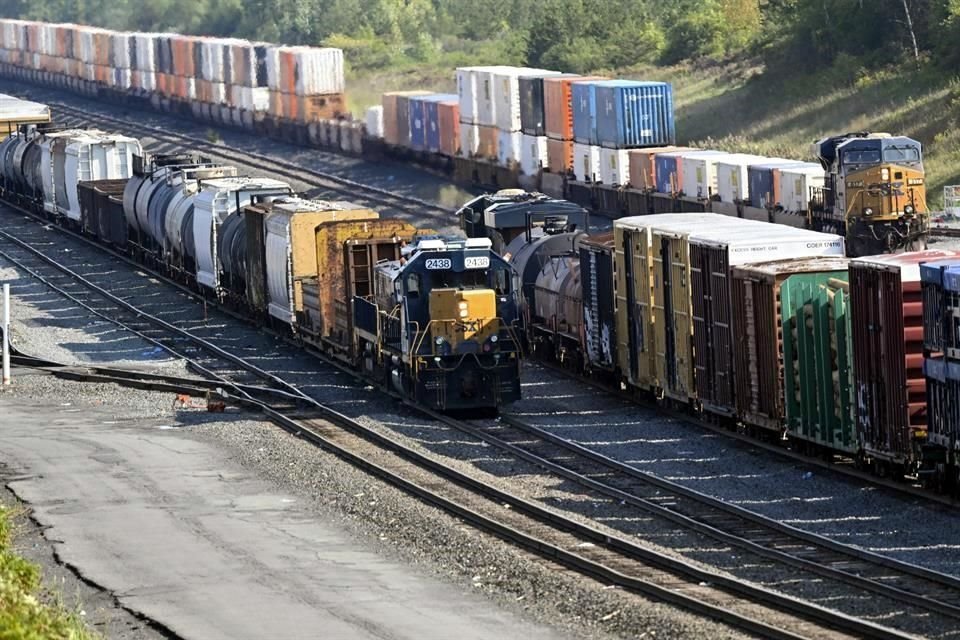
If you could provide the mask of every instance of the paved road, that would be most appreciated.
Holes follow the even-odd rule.
[[[10,483],[12,490],[32,505],[49,538],[57,541],[60,558],[78,568],[85,577],[116,593],[123,605],[154,619],[185,639],[283,638],[366,639],[535,639],[556,637],[556,632],[538,628],[496,608],[494,604],[426,577],[366,549],[303,505],[232,463],[222,451],[156,419],[120,421],[106,411],[35,405],[28,401],[0,396],[0,459],[25,477]]]

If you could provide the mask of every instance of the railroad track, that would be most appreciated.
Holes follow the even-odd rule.
[[[58,292],[97,314],[174,350],[153,331],[175,332],[180,336],[174,344],[191,344],[205,355],[192,354],[192,358],[219,387],[230,389],[289,432],[336,453],[346,460],[477,527],[580,574],[656,600],[660,600],[765,637],[792,638],[847,637],[897,638],[912,637],[888,627],[806,602],[687,562],[651,549],[489,485],[403,443],[400,439],[379,432],[316,400],[299,389],[238,355],[223,359],[230,364],[215,368],[210,361],[227,353],[211,341],[127,303],[121,315],[117,307],[122,301],[42,251],[5,231],[0,234],[0,248]],[[102,369],[96,375],[121,383],[138,377]],[[57,272],[55,279],[26,260],[47,262],[45,269]],[[270,388],[270,393],[256,394],[257,386]],[[188,380],[182,384],[189,389],[198,387]]]
[[[865,591],[889,600],[891,612],[903,606],[921,616],[938,616],[946,629],[960,624],[960,579],[955,577],[836,542],[825,537],[798,529],[637,469],[528,423],[517,416],[505,415],[494,421],[462,421],[439,415],[433,416],[516,457],[619,503],[622,508],[617,517],[626,520],[652,517],[671,523],[678,534],[692,531],[746,554],[757,556],[773,566],[807,572],[811,577],[836,584],[829,591],[838,601],[846,588],[851,601],[858,600]]]
[[[445,225],[453,225],[457,222],[453,212],[439,205],[408,195],[400,195],[377,187],[356,182],[331,173],[304,168],[293,163],[266,156],[250,153],[216,142],[205,140],[143,124],[127,119],[89,112],[58,102],[48,103],[56,115],[55,122],[68,126],[88,126],[95,125],[137,137],[147,137],[179,146],[185,151],[202,152],[217,160],[261,173],[266,172],[273,177],[298,181],[310,186],[313,190],[331,192],[344,196],[353,202],[393,213],[399,213],[415,222],[427,219],[441,222]]]

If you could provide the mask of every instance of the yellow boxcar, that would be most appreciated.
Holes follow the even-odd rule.
[[[615,299],[617,347],[621,373],[629,384],[643,390],[654,391],[660,387],[656,377],[652,326],[651,301],[653,268],[650,259],[650,242],[649,227],[630,223],[632,217],[616,221],[614,231],[615,255]]]

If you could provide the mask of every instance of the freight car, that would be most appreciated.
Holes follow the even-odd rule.
[[[772,441],[782,440],[811,455],[840,455],[882,475],[918,475],[933,486],[956,491],[960,456],[960,430],[952,417],[960,403],[960,348],[951,343],[953,315],[944,309],[960,300],[948,287],[960,288],[960,253],[925,252],[851,260],[844,256],[844,239],[839,236],[703,212],[632,217],[614,221],[614,232],[590,236],[581,231],[549,234],[542,229],[516,236],[505,254],[520,274],[524,314],[524,334],[534,356],[559,363],[578,374],[604,380],[627,392]],[[944,271],[927,297],[940,300],[939,311],[926,314],[938,318],[938,342],[928,344],[924,387],[919,300],[920,263],[952,258],[955,271]]]
[[[236,170],[184,155],[149,158],[131,154],[139,142],[99,132],[23,129],[0,144],[0,192],[5,200],[36,210],[192,287],[204,297],[238,310],[255,322],[272,325],[358,370],[361,374],[425,406],[441,410],[495,409],[520,397],[519,287],[513,269],[492,250],[490,240],[441,239],[400,221],[380,219],[378,213],[348,203],[302,200],[281,180],[236,175]],[[101,164],[133,175],[100,179],[94,165],[100,157],[113,159]],[[75,163],[78,157],[94,160],[91,164]]]

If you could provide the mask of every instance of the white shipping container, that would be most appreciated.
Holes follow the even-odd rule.
[[[375,105],[366,109],[365,119],[366,131],[369,136],[375,138],[383,138],[384,134],[384,128],[383,105]]]
[[[474,124],[476,115],[477,104],[476,93],[476,78],[475,67],[461,67],[456,69],[456,77],[459,107],[459,116],[461,124]]]
[[[474,69],[475,83],[476,108],[474,122],[482,126],[496,126],[496,104],[494,95],[495,75],[499,72],[510,69],[510,67],[496,66],[478,67]]]
[[[133,34],[136,63],[136,68],[142,71],[155,72],[155,34],[138,32]]]
[[[521,134],[521,157],[520,162],[521,170],[524,174],[532,176],[537,175],[541,168],[547,168],[548,164],[547,145],[547,138],[544,136],[533,136]]]
[[[576,180],[584,182],[595,182],[599,180],[600,166],[600,147],[596,146],[579,143],[574,143],[573,148],[573,172]]]
[[[518,67],[503,67],[492,72],[493,86],[494,118],[496,126],[500,129],[506,131],[519,131],[521,127],[521,115],[519,85],[519,76],[538,76],[559,75],[560,72],[532,68]]]
[[[224,70],[223,41],[219,39],[209,38],[204,38],[199,41],[198,46],[200,53],[200,66],[197,70],[201,78],[210,82],[217,82],[222,83],[224,80]]]
[[[513,132],[498,130],[497,157],[499,165],[505,167],[512,167],[520,164],[522,134],[519,131]]]
[[[699,152],[681,155],[683,164],[681,189],[687,197],[707,198],[717,191],[717,169],[716,164],[719,160],[727,158],[733,155],[718,151],[697,151]]]
[[[343,51],[335,48],[295,47],[272,46],[267,51],[266,59],[268,86],[272,89],[287,93],[292,92],[300,96],[344,93]]]
[[[132,34],[125,32],[118,32],[111,35],[111,40],[113,51],[113,65],[115,69],[131,69],[131,60]]]
[[[460,155],[466,157],[474,157],[478,154],[480,145],[480,131],[478,125],[460,122]]]
[[[193,220],[195,256],[198,283],[212,289],[217,289],[219,285],[220,262],[217,253],[217,236],[218,228],[230,214],[249,203],[254,196],[263,197],[288,195],[290,188],[287,183],[275,179],[237,177],[210,180],[203,183],[201,191],[194,197],[194,216]]]
[[[822,188],[825,183],[825,175],[821,164],[810,163],[802,166],[786,167],[779,172],[781,201],[779,205],[788,213],[798,213],[808,211],[811,196],[811,189],[816,188]]]
[[[614,149],[600,148],[600,161],[599,181],[604,184],[613,185],[627,185],[630,181],[630,175],[629,150],[625,149]]]
[[[728,158],[720,160],[716,163],[717,167],[717,194],[721,201],[733,203],[748,200],[748,165],[763,161],[764,157],[746,154],[736,154]]]

